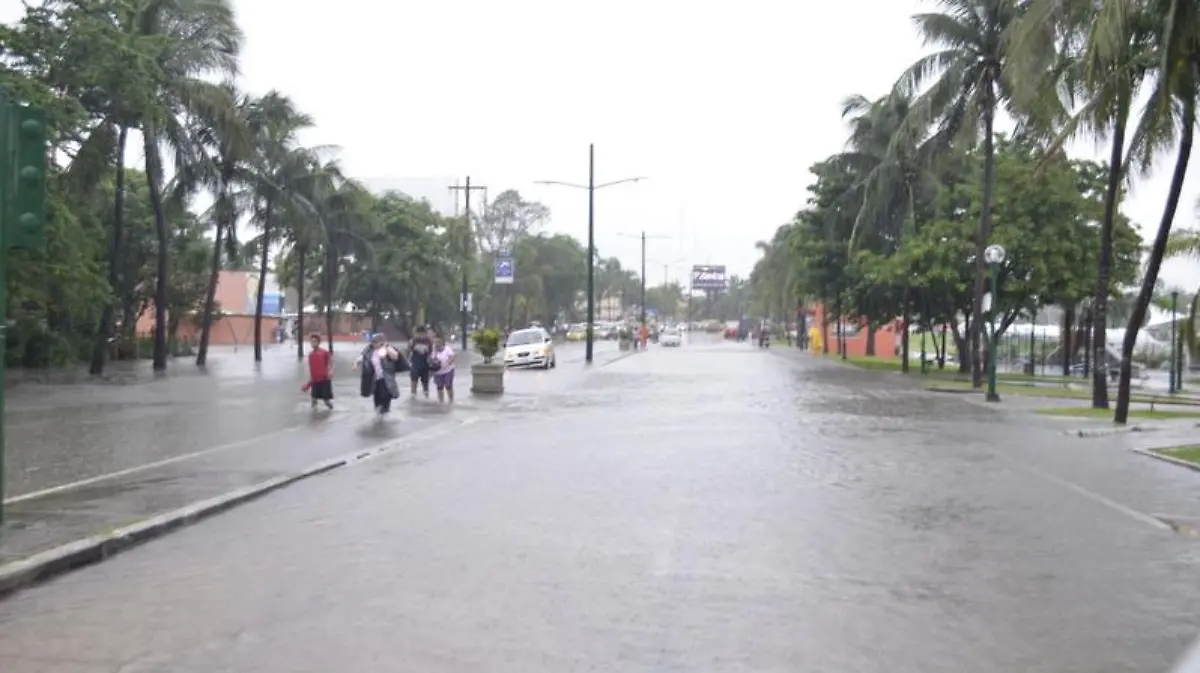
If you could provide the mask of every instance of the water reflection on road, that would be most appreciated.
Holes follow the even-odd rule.
[[[1197,540],[1167,532],[1121,510],[1198,512],[1196,474],[1148,462],[1103,442],[1066,446],[1062,437],[983,406],[923,393],[911,384],[830,363],[738,344],[696,339],[678,350],[657,348],[595,369],[566,385],[513,395],[521,401],[447,435],[308,482],[0,603],[0,668],[7,673],[47,670],[68,659],[82,670],[190,671],[747,671],[1076,672],[1165,670],[1200,627]]]

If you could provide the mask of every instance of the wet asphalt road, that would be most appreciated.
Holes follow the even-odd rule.
[[[0,668],[4,673],[278,671],[709,671],[1100,672],[1164,670],[1200,627],[1200,541],[1164,530],[1149,514],[1199,515],[1198,475],[1124,452],[1116,443],[1066,444],[1062,435],[971,402],[920,393],[911,386],[829,363],[722,342],[628,357],[447,434],[306,482],[117,557],[0,602]]]
[[[295,359],[294,344],[267,347],[262,364],[255,368],[251,349],[214,348],[206,373],[200,373],[188,358],[172,362],[167,378],[153,378],[144,362],[130,384],[23,385],[7,393],[5,413],[6,451],[4,456],[5,498],[10,498],[206,451],[236,453],[280,444],[295,445],[293,432],[311,430],[314,420],[306,397],[298,388],[307,378],[307,363]],[[359,344],[336,344],[335,395],[341,421],[341,412],[370,412],[370,405],[358,396],[358,374],[351,366]],[[575,373],[584,361],[583,345],[571,343],[556,345],[562,374],[551,379],[542,371],[510,379],[511,398],[539,394],[549,382],[558,385]],[[616,343],[602,342],[596,345],[597,362],[616,356]],[[459,380],[459,398],[468,399],[469,379],[464,371]],[[345,451],[354,449],[354,441],[347,441]]]

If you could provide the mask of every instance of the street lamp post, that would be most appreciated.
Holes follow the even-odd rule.
[[[1177,313],[1178,291],[1172,291],[1171,296],[1171,311],[1172,315],[1171,326],[1171,338],[1170,343],[1171,355],[1169,361],[1170,368],[1169,381],[1169,393],[1174,394],[1181,388],[1180,382],[1178,381],[1177,374],[1178,369],[1177,364],[1178,351],[1177,344]]]
[[[990,273],[991,295],[991,304],[989,314],[990,333],[988,359],[988,380],[986,400],[990,402],[996,402],[1001,401],[996,389],[996,350],[997,344],[995,322],[996,308],[998,304],[998,277],[1000,268],[1005,259],[1006,251],[1002,246],[993,244],[985,248],[985,261],[988,265]]]
[[[587,328],[585,352],[585,362],[590,365],[593,361],[594,324],[595,314],[595,285],[594,281],[596,252],[594,237],[594,192],[599,189],[624,183],[635,182],[647,179],[646,177],[632,177],[595,185],[594,160],[594,144],[589,144],[589,175],[587,185],[559,181],[543,180],[535,181],[536,184],[564,186],[588,191],[588,264],[587,287]]]
[[[664,276],[663,277],[663,281],[662,288],[666,289],[670,282],[669,274],[670,268],[676,265],[687,261],[687,258],[679,258],[670,262],[662,263]],[[672,314],[673,319],[677,315],[673,309]],[[659,263],[656,260],[655,263]]]
[[[641,273],[640,302],[641,306],[640,311],[640,325],[646,326],[646,244],[647,238],[662,239],[671,238],[668,236],[648,235],[643,231],[639,234],[634,234],[618,233],[619,236],[635,238],[639,238],[641,243]]]

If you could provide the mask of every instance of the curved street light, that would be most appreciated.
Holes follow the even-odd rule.
[[[594,271],[595,265],[594,220],[594,194],[595,190],[626,183],[631,183],[649,179],[643,176],[631,177],[599,184],[594,183],[594,144],[589,144],[589,179],[586,185],[562,181],[550,180],[536,180],[534,184],[562,186],[578,189],[584,189],[588,191],[588,269],[587,292],[587,334],[585,350],[585,362],[590,365],[593,360],[593,344],[594,340],[593,327],[595,315]]]

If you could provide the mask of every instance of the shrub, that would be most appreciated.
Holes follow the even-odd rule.
[[[498,353],[502,336],[499,330],[492,328],[484,328],[475,332],[472,336],[476,348],[483,357],[485,363],[491,363],[493,357]]]

